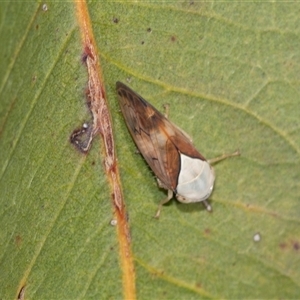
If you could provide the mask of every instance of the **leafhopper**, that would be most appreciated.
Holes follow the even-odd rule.
[[[193,144],[189,136],[174,124],[165,116],[149,103],[134,91],[121,82],[117,82],[116,87],[122,112],[129,131],[140,152],[156,176],[159,187],[168,190],[168,196],[160,202],[155,218],[159,217],[162,205],[170,201],[175,193],[178,202],[187,203],[203,202],[209,212],[211,207],[206,200],[209,198],[213,190],[215,178],[215,174],[211,164],[229,157],[239,155],[238,150],[234,153],[216,158],[212,160],[208,161],[198,151]]]

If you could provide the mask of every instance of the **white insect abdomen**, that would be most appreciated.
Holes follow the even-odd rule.
[[[176,194],[177,199],[181,202],[187,203],[194,202],[198,202],[206,200],[212,192],[214,184],[215,177],[214,172],[212,168],[207,161],[202,160],[197,158],[192,158],[181,153],[180,155],[181,161],[181,167],[180,172],[178,178],[178,182],[176,190],[177,196]]]

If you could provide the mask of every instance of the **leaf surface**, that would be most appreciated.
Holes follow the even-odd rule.
[[[283,3],[167,2],[109,2],[88,2],[89,11],[100,58],[113,121],[119,162],[132,237],[132,247],[135,260],[137,295],[140,299],[260,298],[297,298],[300,292],[300,193],[299,52],[299,4]],[[0,293],[4,299],[17,297],[21,287],[25,285],[25,299],[122,298],[122,273],[119,262],[118,242],[115,229],[110,224],[112,213],[109,190],[100,153],[100,140],[96,139],[89,154],[83,156],[68,142],[72,131],[90,118],[85,100],[87,76],[82,59],[83,52],[73,3],[53,3],[47,3],[47,10],[39,3],[14,4],[4,3],[0,4],[2,42],[0,68],[0,270]],[[159,221],[153,219],[158,203],[167,194],[157,187],[154,176],[135,148],[119,110],[115,84],[118,80],[127,84],[160,110],[165,102],[170,104],[169,118],[192,137],[197,148],[205,157],[210,158],[239,149],[243,155],[215,164],[216,184],[210,201],[214,213],[208,214],[201,204],[181,204],[174,200],[163,207]]]

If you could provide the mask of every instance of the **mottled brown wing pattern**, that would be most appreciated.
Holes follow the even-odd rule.
[[[135,92],[121,82],[116,82],[117,90],[119,97],[120,106],[128,128],[138,148],[156,176],[157,176],[166,188],[176,190],[178,176],[180,169],[180,152],[192,157],[196,157],[205,160],[203,156],[196,150],[192,143],[184,133],[167,119],[154,107]]]
[[[139,150],[155,174],[168,188],[173,189],[174,184],[173,184],[167,171],[167,162],[165,146],[166,144],[166,137],[159,133],[159,125],[162,114],[158,112],[142,98],[124,84],[117,82],[117,88],[121,109],[128,128]]]

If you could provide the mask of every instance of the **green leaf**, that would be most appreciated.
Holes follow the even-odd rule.
[[[132,246],[135,259],[137,295],[140,299],[258,298],[297,298],[300,292],[300,186],[299,65],[299,18],[300,4],[294,3],[164,2],[101,2],[89,2],[89,10],[100,58],[113,120],[124,193],[132,235]],[[110,223],[113,214],[109,190],[102,163],[100,139],[96,139],[88,156],[80,153],[68,142],[72,131],[90,118],[85,100],[87,78],[86,69],[81,60],[83,51],[73,3],[47,3],[47,11],[40,3],[0,3],[2,48],[0,54],[0,179],[0,294],[3,299],[17,298],[20,288],[25,285],[25,299],[123,298],[122,271],[120,267],[117,235]],[[153,218],[159,202],[167,193],[157,187],[155,177],[135,148],[119,110],[115,84],[118,80],[127,84],[160,110],[165,102],[170,104],[169,118],[192,137],[197,149],[208,159],[240,148],[241,156],[215,164],[216,184],[210,201],[214,213],[208,214],[201,204],[182,204],[174,200],[163,207],[159,221]],[[259,233],[260,241],[253,239]]]

